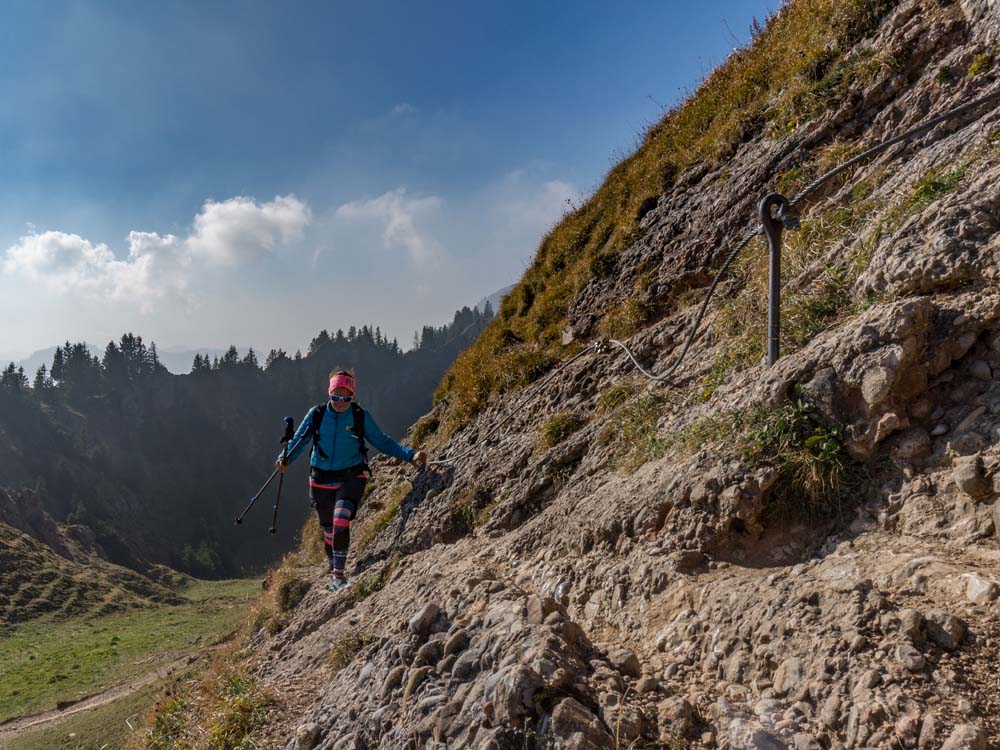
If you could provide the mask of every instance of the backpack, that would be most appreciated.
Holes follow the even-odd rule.
[[[364,469],[370,476],[372,472],[368,462],[368,451],[365,439],[365,411],[357,402],[352,401],[351,406],[354,422],[352,431],[358,440]],[[327,402],[313,407],[310,431],[312,436],[313,446],[323,460],[328,458],[327,454],[323,451],[319,444],[319,429],[327,407]]]

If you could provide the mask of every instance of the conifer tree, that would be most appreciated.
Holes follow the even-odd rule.
[[[255,370],[255,371],[260,369],[259,363],[254,349],[251,347],[241,362],[242,366],[248,369]]]

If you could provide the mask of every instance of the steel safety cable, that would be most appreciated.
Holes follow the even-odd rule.
[[[804,187],[789,203],[793,209],[798,207],[807,197],[836,176],[856,165],[875,156],[900,143],[922,135],[944,122],[967,113],[983,105],[1000,99],[1000,88],[973,100],[947,111],[901,134],[875,145],[823,174]],[[684,361],[699,333],[699,328],[718,285],[728,269],[742,251],[763,228],[758,224],[733,250],[717,272],[689,332],[685,345],[678,359],[665,371],[658,375],[649,372],[638,362],[634,354],[625,343],[616,339],[610,339],[606,342],[622,349],[639,371],[650,380],[663,381],[676,371]],[[990,109],[975,119],[983,118]]]

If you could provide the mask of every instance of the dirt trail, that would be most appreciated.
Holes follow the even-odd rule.
[[[191,664],[207,654],[219,649],[226,645],[225,641],[205,648],[200,651],[161,665],[150,671],[102,691],[57,708],[34,714],[12,718],[0,724],[0,740],[9,739],[26,730],[39,728],[61,722],[74,715],[95,709],[126,697],[159,680],[168,677],[177,669]]]

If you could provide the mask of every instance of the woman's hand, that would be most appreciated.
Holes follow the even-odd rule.
[[[426,466],[428,460],[428,456],[426,452],[419,449],[415,454],[412,460],[413,464],[421,467]]]
[[[278,471],[283,474],[287,471],[288,466],[287,462],[283,459],[280,458],[276,461],[275,466]]]

